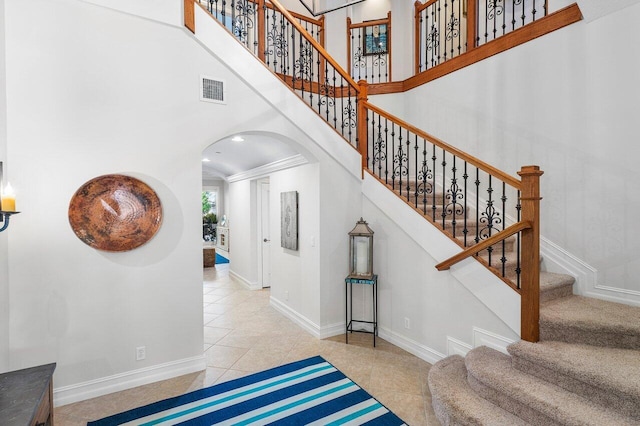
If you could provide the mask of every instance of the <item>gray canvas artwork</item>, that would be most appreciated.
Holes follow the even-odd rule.
[[[290,191],[280,193],[281,205],[281,247],[292,250],[298,250],[298,195],[297,191]]]

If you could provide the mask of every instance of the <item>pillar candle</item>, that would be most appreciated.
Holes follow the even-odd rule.
[[[357,241],[356,246],[356,274],[363,275],[368,273],[369,253],[367,241],[361,241]]]
[[[16,210],[15,205],[15,195],[12,188],[8,183],[4,190],[2,195],[1,202],[2,211],[12,212]]]

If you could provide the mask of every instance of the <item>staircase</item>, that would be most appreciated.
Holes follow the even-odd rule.
[[[463,358],[457,355],[448,357],[435,364],[430,371],[428,382],[436,415],[443,425],[640,425],[640,308],[572,295],[573,280],[565,275],[541,272],[540,343],[520,341],[509,346],[507,355],[486,347],[479,347],[472,350]]]

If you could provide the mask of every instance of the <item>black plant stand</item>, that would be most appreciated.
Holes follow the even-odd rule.
[[[346,294],[345,313],[346,327],[345,340],[348,345],[348,337],[349,333],[356,332],[373,334],[373,346],[376,347],[376,337],[378,333],[377,318],[377,275],[373,275],[372,278],[368,279],[352,277],[345,278],[345,290]],[[372,287],[372,295],[373,321],[355,320],[352,317],[353,293],[353,284],[368,285]],[[353,330],[354,323],[372,324],[372,331],[364,330]]]

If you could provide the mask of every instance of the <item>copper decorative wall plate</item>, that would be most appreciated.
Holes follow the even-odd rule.
[[[97,177],[87,182],[78,189],[71,199],[68,212],[70,225],[78,238],[86,244],[98,250],[117,252],[132,250],[144,244],[152,238],[160,227],[162,220],[162,206],[157,194],[144,182],[129,176],[113,174]]]

